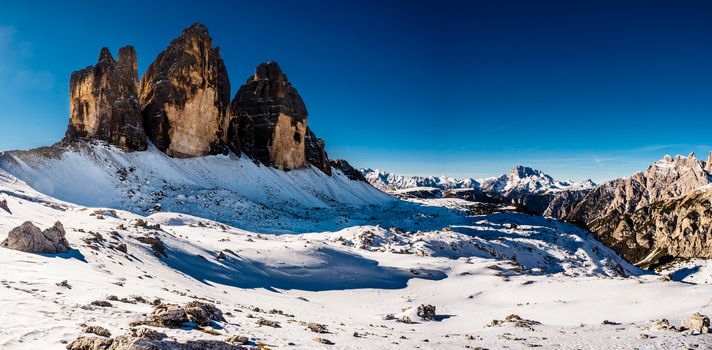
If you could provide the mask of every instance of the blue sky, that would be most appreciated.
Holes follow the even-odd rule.
[[[142,1],[111,2],[51,1],[2,2],[0,26],[0,149],[25,149],[53,143],[62,137],[68,120],[68,80],[71,72],[95,63],[101,47],[107,46],[115,53],[119,47],[130,43],[137,48],[141,73],[182,29],[193,22],[206,23],[227,64],[234,93],[259,63],[271,59],[279,62],[308,105],[311,128],[326,141],[331,158],[345,158],[357,166],[379,168],[410,174],[484,177],[502,174],[518,164],[531,165],[560,178],[603,180],[634,173],[665,154],[696,152],[702,159],[712,146],[712,1],[355,1],[348,4],[332,1],[174,1],[172,5]]]

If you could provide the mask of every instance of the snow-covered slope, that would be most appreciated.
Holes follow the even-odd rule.
[[[322,224],[324,229],[351,223],[363,224],[378,207],[391,205],[394,199],[363,182],[350,180],[335,168],[333,176],[328,176],[314,168],[286,172],[256,164],[246,157],[224,156],[213,156],[185,159],[169,157],[152,147],[148,151],[127,153],[110,146],[80,143],[68,147],[26,152],[6,152],[0,159],[0,167],[41,192],[66,201],[82,205],[108,207],[146,214],[161,210],[190,214],[231,224],[240,223],[244,228],[260,229],[270,232],[297,232],[307,223],[313,230],[312,219]],[[353,207],[363,208],[362,215],[353,211]]]
[[[318,233],[321,223],[305,220],[299,229],[317,228],[313,233],[274,235],[236,228],[250,226],[249,212],[233,226],[181,213],[161,212],[145,217],[127,211],[85,207],[43,195],[9,173],[0,170],[0,201],[7,201],[8,212],[0,208],[0,241],[10,229],[28,220],[45,229],[59,219],[64,225],[72,251],[62,254],[38,255],[0,248],[0,265],[6,267],[0,278],[0,349],[60,349],[81,334],[81,324],[104,326],[115,336],[127,332],[132,321],[145,319],[152,306],[141,300],[183,303],[194,299],[213,303],[225,313],[226,321],[216,322],[201,331],[193,327],[153,328],[181,341],[198,338],[220,340],[236,334],[247,337],[253,348],[292,349],[491,348],[525,349],[532,347],[573,349],[616,348],[670,348],[683,344],[700,349],[712,346],[711,338],[657,329],[649,321],[665,317],[675,325],[694,312],[712,313],[708,302],[711,286],[661,281],[656,275],[647,275],[622,260],[582,230],[564,223],[517,213],[468,216],[472,203],[455,199],[392,201],[387,211],[396,225],[354,225]],[[510,323],[491,325],[493,319],[503,319],[512,313],[539,322],[530,329]],[[437,320],[424,321],[415,314],[420,304],[436,305]],[[160,238],[166,256],[157,256],[153,247],[138,240],[144,237]],[[309,321],[323,324],[329,333],[317,334],[307,328]],[[259,325],[261,319],[279,322],[280,328]],[[95,301],[106,301],[111,295],[108,308],[91,304]],[[330,340],[334,346],[315,341],[316,337]],[[600,325],[603,320],[614,321],[615,325]],[[407,315],[414,323],[398,321]],[[262,210],[254,206],[245,206],[245,210]],[[362,208],[352,206],[353,215]],[[57,284],[66,280],[70,288]]]

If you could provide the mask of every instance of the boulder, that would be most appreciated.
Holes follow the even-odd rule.
[[[307,109],[301,97],[288,81],[287,77],[276,62],[269,62],[258,65],[254,75],[248,78],[245,84],[240,87],[231,104],[231,110],[235,116],[232,122],[228,139],[230,147],[236,152],[242,151],[255,161],[284,170],[291,170],[305,167],[307,163],[305,140],[307,133]]]
[[[431,320],[435,320],[436,318],[436,307],[433,305],[426,305],[424,304],[419,306],[417,310],[417,314],[421,319],[430,321]]]
[[[61,223],[57,222],[51,227],[42,231],[30,221],[28,221],[13,229],[8,233],[8,237],[1,245],[6,248],[30,253],[41,254],[53,254],[65,252],[71,248],[65,237],[65,232]]]
[[[188,322],[194,323],[200,326],[210,325],[212,321],[225,321],[222,312],[213,305],[197,301],[191,301],[182,306],[175,304],[163,304],[155,305],[151,315],[152,323],[160,326],[169,327],[176,327]]]
[[[706,316],[699,313],[695,313],[688,318],[689,319],[681,321],[681,327],[685,330],[695,333],[705,334],[710,332],[710,319]]]
[[[131,45],[119,49],[118,60],[114,60],[108,48],[102,48],[97,64],[72,73],[70,81],[70,119],[65,139],[69,140],[84,139],[95,139],[105,141],[126,151],[141,151],[147,149],[147,144],[138,97],[138,72],[136,51]]]
[[[225,146],[229,120],[230,84],[226,67],[220,55],[220,48],[212,48],[212,40],[206,27],[200,24],[194,24],[184,30],[180,36],[172,41],[166,50],[160,53],[150,66],[141,81],[140,94],[140,102],[146,133],[155,146],[170,156],[181,157],[196,157],[227,152]]]

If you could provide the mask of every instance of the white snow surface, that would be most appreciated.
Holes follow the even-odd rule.
[[[227,156],[212,156],[184,159],[169,157],[152,146],[148,151],[127,153],[110,146],[87,144],[81,144],[76,150],[63,152],[57,157],[47,157],[33,154],[9,155],[0,165],[8,172],[21,179],[40,192],[68,202],[87,206],[115,208],[146,214],[154,212],[159,204],[161,210],[190,214],[231,224],[239,223],[243,228],[258,229],[274,233],[301,231],[306,227],[314,230],[314,223],[321,224],[324,229],[355,222],[362,223],[371,218],[371,212],[381,213],[377,208],[395,203],[395,199],[360,181],[352,181],[335,168],[333,176],[328,176],[314,167],[287,172],[259,165],[245,157]],[[354,212],[353,207],[363,208],[362,212]]]
[[[113,150],[95,150],[96,159],[78,153],[12,170],[32,181],[32,185],[0,169],[0,201],[6,200],[10,212],[0,209],[0,240],[6,239],[7,231],[29,220],[43,229],[61,220],[73,250],[62,254],[38,255],[0,248],[0,266],[4,267],[0,280],[0,349],[60,349],[81,334],[80,324],[100,325],[118,336],[126,332],[131,321],[144,319],[151,310],[150,304],[113,301],[111,307],[92,306],[91,301],[137,296],[177,304],[197,299],[212,302],[226,314],[226,322],[215,322],[213,335],[190,328],[157,329],[180,341],[198,338],[221,339],[240,334],[269,349],[448,349],[453,348],[526,349],[536,346],[548,349],[628,349],[711,348],[711,336],[659,330],[651,326],[651,320],[666,318],[675,326],[694,312],[712,315],[712,285],[667,281],[629,265],[585,231],[556,220],[516,213],[468,214],[474,204],[458,199],[396,200],[337,174],[332,180],[310,171],[283,173],[229,157],[183,160],[164,159],[153,152],[129,155]],[[165,199],[190,189],[184,198],[213,191],[222,198],[242,194],[241,201],[223,198],[219,207],[230,211],[239,205],[243,216],[230,216],[227,224],[190,214],[167,211],[167,206],[211,214],[193,201],[185,208]],[[163,212],[153,212],[136,207],[137,203],[148,206],[120,192],[134,190],[133,196],[146,196],[156,180],[163,187],[162,175],[172,189],[166,191]],[[527,329],[509,324],[490,326],[493,319],[503,319],[512,313],[542,323]],[[161,238],[167,257],[157,257],[149,246],[136,239],[144,235]],[[139,180],[112,182],[116,164],[137,167],[130,175]],[[416,310],[420,304],[435,304],[438,317],[431,322],[418,318]],[[318,322],[328,327],[328,334],[316,334],[307,329],[304,322]],[[258,317],[280,322],[281,329],[256,325]],[[325,213],[308,219],[302,210],[319,205]],[[141,211],[108,210],[97,203]],[[317,335],[336,344],[326,346],[313,340]],[[410,324],[387,318],[408,316],[415,322]],[[281,198],[280,206],[276,204],[264,203],[270,198]],[[134,226],[138,219],[146,220],[149,227]],[[126,254],[116,249],[121,242],[127,245]],[[72,289],[56,285],[66,279]],[[225,171],[226,180],[211,171]],[[253,185],[234,184],[229,181],[245,181]],[[63,162],[77,162],[74,170]],[[75,174],[94,174],[83,179]],[[90,206],[69,201],[98,204]]]

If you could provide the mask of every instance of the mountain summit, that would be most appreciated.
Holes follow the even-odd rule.
[[[151,64],[139,83],[136,52],[130,45],[119,50],[119,58],[116,62],[107,48],[102,49],[98,63],[72,74],[70,85],[70,120],[65,140],[71,142],[78,140],[99,140],[118,147],[125,151],[146,151],[149,140],[159,150],[172,157],[187,158],[229,153],[244,154],[261,164],[284,170],[301,169],[311,165],[331,176],[331,167],[324,141],[316,136],[307,125],[307,108],[297,91],[288,80],[278,63],[271,61],[259,65],[230,101],[230,82],[226,66],[221,58],[219,47],[214,47],[207,28],[201,24],[193,24],[187,28],[162,51]]]

